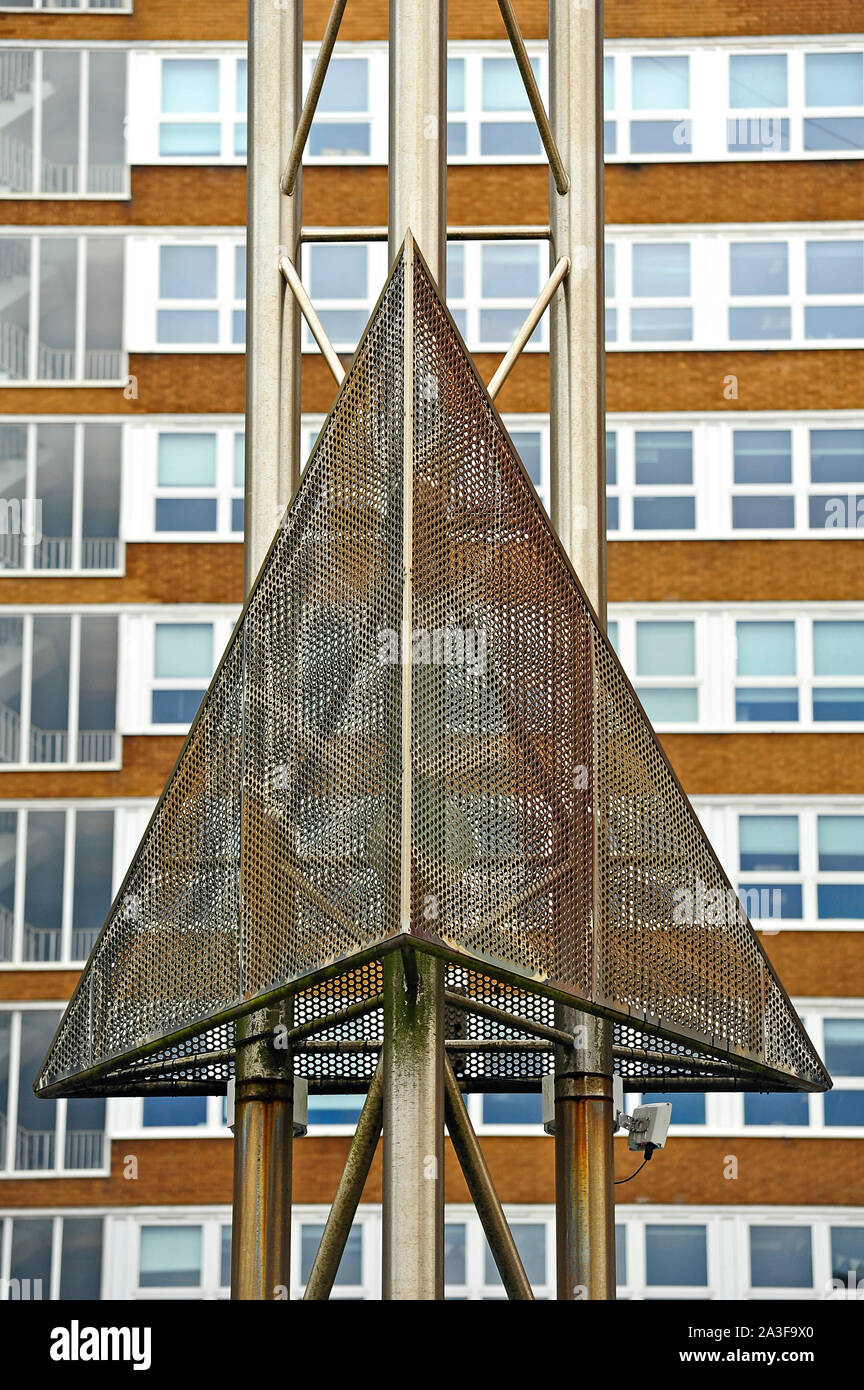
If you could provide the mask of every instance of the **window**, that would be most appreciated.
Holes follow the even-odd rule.
[[[199,533],[243,534],[244,432],[224,430],[215,431],[158,431],[157,444],[154,526],[155,533],[182,533],[197,537]]]
[[[696,529],[695,497],[692,491],[693,480],[693,437],[690,431],[640,431],[635,433],[635,485],[633,503],[633,526],[635,531],[683,531]]]
[[[730,292],[733,302],[729,312],[729,336],[732,341],[757,339],[781,340],[791,337],[791,311],[788,302],[775,303],[773,299],[766,305],[752,305],[753,298],[781,297],[783,301],[788,300],[789,288],[788,265],[788,246],[784,242],[750,242],[730,243]]]
[[[39,1009],[0,1011],[0,1112],[6,1123],[0,1125],[0,1171],[8,1175],[25,1172],[98,1171],[107,1165],[107,1147],[105,1143],[105,1100],[46,1100],[34,1097],[32,1086],[60,1019],[57,1009]]]
[[[0,56],[0,80],[4,100],[12,104],[0,134],[0,179],[10,195],[58,197],[126,197],[128,177],[124,131],[126,112],[126,53],[109,49],[80,50],[65,48],[5,49]]]
[[[634,344],[655,341],[690,341],[693,336],[692,307],[688,304],[679,303],[667,304],[667,300],[689,299],[691,292],[690,248],[687,242],[672,243],[634,243],[632,247],[632,292],[635,302],[630,312],[631,339]]]
[[[124,244],[121,236],[41,235],[5,235],[0,238],[0,381],[43,380],[66,382],[119,380],[123,377],[125,360],[122,348],[122,324]]]
[[[0,618],[0,646],[6,671],[0,715],[0,764],[112,763],[119,751],[116,730],[117,618],[90,613],[54,613],[35,610],[19,616],[8,614]],[[88,673],[85,681],[80,680],[81,670]]]
[[[365,57],[342,57],[334,56],[331,60],[320,95],[308,142],[308,155],[313,159],[334,159],[367,160],[372,153],[372,128],[370,98],[370,60]],[[314,62],[311,58],[306,62],[307,76],[311,78]]]
[[[762,52],[750,54],[731,54],[729,58],[729,99],[730,115],[727,121],[726,139],[728,152],[736,156],[772,152],[788,152],[790,145],[790,118],[788,112],[788,59],[785,53]]]
[[[795,523],[795,498],[780,491],[792,484],[792,434],[790,430],[742,429],[733,431],[733,469],[732,526],[735,530],[760,529],[791,529]]]
[[[680,1286],[688,1288],[705,1286],[708,1282],[707,1232],[705,1225],[669,1225],[652,1223],[645,1226],[646,1283],[650,1286]]]
[[[148,338],[142,327],[142,351],[155,347],[169,347],[172,351],[210,347],[222,349],[242,347],[245,343],[245,246],[228,240],[207,244],[177,243],[147,244],[148,260],[156,253],[154,297],[156,301],[155,324]]]
[[[689,59],[686,55],[634,56],[631,60],[631,102],[634,115],[629,124],[631,157],[650,155],[676,155],[688,153],[691,142],[691,127],[687,115],[690,105]]]
[[[338,348],[354,349],[367,323],[371,309],[369,272],[370,248],[362,243],[313,244],[304,249],[304,259],[308,269],[309,292],[318,312],[322,324],[333,345]],[[315,344],[307,325],[304,330],[308,347]]]
[[[146,1225],[141,1227],[140,1244],[139,1282],[141,1288],[188,1288],[201,1286],[202,1258],[202,1228],[194,1225]]]
[[[246,57],[165,57],[161,59],[159,111],[158,154],[160,158],[181,161],[192,159],[228,160],[246,158],[246,101],[247,63]]]
[[[811,1231],[806,1226],[750,1225],[750,1280],[753,1288],[811,1288],[813,1283],[812,1240]]]
[[[478,52],[478,45],[450,45],[447,74],[448,84],[448,161],[510,162],[539,161],[543,158],[541,143],[522,80],[507,43],[488,46],[489,52]],[[545,46],[529,42],[528,47],[532,69],[541,91],[545,96],[547,63]]]
[[[0,1217],[0,1288],[6,1288],[6,1298],[30,1300],[100,1300],[102,1290],[103,1218],[90,1216],[47,1216],[16,1215],[8,1218]],[[9,1251],[6,1269],[3,1260],[4,1248]]]
[[[4,809],[0,816],[0,860],[6,869],[0,888],[0,963],[42,964],[85,961],[107,914],[113,895],[114,811],[107,808],[50,808],[49,802],[23,809]]]
[[[860,52],[811,53],[805,54],[805,102],[807,110],[804,120],[804,149],[809,152],[836,152],[846,154],[864,149],[864,84],[862,80],[862,56]]]
[[[850,1125],[859,1126],[864,1125],[864,1016],[824,1019],[824,1055],[827,1067],[836,1087],[823,1096],[825,1126],[831,1128]]]
[[[737,625],[737,676],[758,678],[771,684],[736,685],[736,719],[740,722],[780,722],[797,721],[799,716],[799,699],[797,687],[778,683],[782,678],[796,676],[795,624],[789,621],[767,622],[739,621]]]
[[[541,249],[539,243],[528,241],[487,243],[457,243],[448,247],[448,305],[460,331],[471,349],[496,349],[509,347],[535,301],[541,287]],[[529,340],[528,349],[544,347],[546,341],[546,321],[544,316]]]
[[[215,661],[213,623],[156,622],[154,629],[154,647],[152,707],[152,723],[159,725],[188,725],[193,720],[213,673]]]
[[[0,514],[0,568],[14,570],[121,570],[124,555],[119,536],[121,460],[121,426],[91,423],[27,424],[12,420],[0,423],[0,454],[5,476],[0,505],[6,512]]]
[[[695,624],[691,621],[663,621],[650,620],[636,622],[636,658],[637,692],[649,718],[656,723],[689,723],[698,720],[698,688],[694,680],[696,673],[696,649]]]

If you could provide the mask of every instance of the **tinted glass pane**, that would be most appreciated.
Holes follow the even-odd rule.
[[[818,889],[818,915],[820,919],[840,919],[859,920],[864,919],[864,883],[860,884],[819,884]]]
[[[799,848],[798,817],[794,815],[784,816],[740,815],[739,820],[739,836],[740,868],[745,871],[797,870],[799,866]]]
[[[635,435],[635,480],[637,484],[660,485],[690,484],[693,480],[693,458],[692,435],[691,431],[637,431]]]
[[[99,1300],[101,1291],[102,1237],[103,1222],[100,1218],[78,1218],[64,1217],[62,1235],[61,1275],[59,1296],[61,1300]]]
[[[668,1102],[672,1104],[671,1122],[675,1124],[705,1124],[705,1096],[697,1093],[650,1093],[643,1093],[641,1102],[643,1105]]]
[[[161,246],[160,251],[160,277],[159,292],[161,298],[196,299],[215,299],[217,295],[217,248],[213,246]]]
[[[465,111],[465,60],[460,58],[448,58],[447,65],[447,111]]]
[[[447,150],[448,158],[461,157],[467,155],[467,127],[465,123],[450,120],[447,125]]]
[[[619,499],[616,497],[607,497],[606,508],[606,515],[607,531],[617,531],[619,528]]]
[[[636,622],[637,671],[640,676],[685,676],[695,674],[695,631],[693,621],[673,621],[669,622]]]
[[[736,55],[732,54],[730,58],[729,102],[732,108],[764,108],[785,106],[787,101],[787,89],[786,54]]]
[[[319,315],[321,322],[334,345],[354,349],[366,325],[367,314],[364,308],[360,310],[322,310]],[[308,341],[312,341],[310,335]]]
[[[802,890],[800,885],[795,884],[750,883],[739,886],[738,896],[750,920],[785,919],[799,920],[802,916]]]
[[[222,1225],[220,1236],[220,1286],[229,1288],[231,1281],[231,1261],[232,1239],[232,1229],[230,1225]]]
[[[864,96],[862,89],[862,57],[860,53],[810,53],[805,56],[805,101],[808,106],[825,106],[860,105]]]
[[[829,294],[861,293],[864,289],[864,243],[857,241],[815,241],[806,243],[806,286],[808,294]]]
[[[540,1094],[500,1093],[491,1093],[483,1096],[483,1123],[488,1124],[517,1125],[539,1125],[542,1121],[542,1109]]]
[[[695,722],[698,718],[698,692],[694,689],[673,689],[637,687],[637,693],[647,715],[652,722],[687,723]]]
[[[790,621],[766,622],[742,621],[737,623],[737,669],[739,675],[765,675],[780,676],[795,674],[795,624]]]
[[[176,724],[187,725],[192,722],[205,692],[202,688],[195,690],[170,690],[154,691],[152,697],[152,722],[158,724]]]
[[[338,1285],[358,1285],[362,1283],[362,1226],[356,1222],[350,1229],[334,1282]],[[304,1223],[301,1229],[301,1264],[300,1279],[305,1283],[311,1272],[324,1229],[323,1225],[315,1225]]]
[[[307,1103],[308,1107],[308,1117],[310,1125],[348,1125],[355,1126],[365,1099],[362,1095],[355,1096],[349,1095],[309,1095]]]
[[[688,243],[647,243],[633,245],[633,296],[638,297],[650,297],[655,298],[686,296],[690,295],[690,248]]]
[[[798,720],[799,714],[798,693],[795,689],[739,688],[736,692],[736,721],[741,722],[793,722]]]
[[[784,295],[788,293],[788,248],[785,242],[749,242],[733,243],[730,247],[730,290],[733,295]]]
[[[864,306],[824,305],[822,306],[805,306],[805,337],[809,339],[859,339],[864,337]]]
[[[199,676],[209,678],[213,668],[213,626],[209,623],[198,624],[176,623],[167,624],[157,623],[155,627],[154,672],[155,677],[176,677]]]
[[[186,113],[216,113],[219,109],[219,61],[215,59],[164,59],[162,63],[162,111],[169,114]]]
[[[634,530],[691,530],[695,528],[695,501],[693,497],[636,497],[633,502]]]
[[[839,430],[814,430],[810,431],[811,478],[814,483],[843,482],[864,482],[864,430],[859,429]]]
[[[201,1228],[197,1226],[161,1226],[142,1226],[141,1231],[139,1281],[141,1287],[193,1287],[200,1285],[201,1271]]]
[[[779,484],[791,482],[792,471],[791,448],[791,432],[787,430],[735,430],[733,434],[734,480],[738,484]]]
[[[679,341],[684,342],[692,340],[692,309],[681,307],[670,308],[653,307],[649,308],[632,308],[631,313],[631,336],[634,342],[667,341]]]
[[[465,249],[463,245],[453,245],[452,243],[447,245],[446,260],[447,288],[448,299],[459,300],[465,298]]]
[[[816,621],[813,625],[814,657],[814,674],[819,675],[864,675],[864,621]]]
[[[209,310],[157,310],[157,340],[163,344],[214,344],[218,342],[218,312]]]
[[[615,485],[617,481],[617,435],[615,431],[607,431],[605,437],[606,477],[606,485]]]
[[[627,1282],[626,1237],[626,1229],[623,1225],[615,1224],[615,1250],[616,1272],[616,1283],[621,1286]]]
[[[546,1283],[546,1238],[547,1232],[545,1224],[516,1222],[511,1225],[512,1234],[528,1278],[533,1285]],[[500,1285],[501,1280],[488,1244],[485,1249],[485,1282],[491,1285]]]
[[[517,431],[511,431],[511,438],[524,465],[535,487],[539,487],[542,474],[542,438],[539,431]]]
[[[732,501],[733,529],[794,529],[794,499],[769,496],[735,496]]]
[[[848,151],[864,149],[864,117],[838,117],[822,116],[818,118],[806,118],[804,122],[804,150],[809,151]]]
[[[487,156],[529,156],[541,153],[541,143],[538,131],[533,121],[521,121],[507,122],[497,121],[493,123],[482,122],[480,133],[480,144],[481,154]]]
[[[217,527],[217,499],[167,499],[159,498],[155,504],[155,530],[159,532],[214,532]]]
[[[206,1123],[206,1097],[190,1096],[155,1096],[145,1098],[142,1103],[142,1123],[144,1127],[161,1127],[198,1126]]]
[[[864,816],[818,816],[818,833],[819,869],[826,871],[864,871]]]
[[[169,157],[186,156],[219,156],[221,152],[221,125],[214,123],[190,122],[180,123],[162,122],[159,129],[159,152],[161,156]]]
[[[603,76],[604,110],[613,111],[615,107],[615,61],[613,56],[604,56]]]
[[[631,70],[632,86],[632,104],[634,110],[649,110],[685,108],[689,106],[689,58],[665,55],[656,57],[633,57]]]
[[[367,111],[369,102],[368,91],[368,59],[361,58],[331,58],[320,96],[317,109],[322,112]]]
[[[482,62],[482,102],[484,111],[526,111],[530,109],[523,81],[513,58],[484,58]],[[532,58],[531,65],[535,76],[539,81],[540,73],[540,66],[538,58]]]
[[[826,1126],[836,1127],[843,1126],[864,1126],[864,1091],[849,1091],[835,1090],[825,1094],[824,1102],[824,1119]]]
[[[839,721],[859,722],[864,719],[864,689],[839,689],[813,688],[813,719],[818,722]]]
[[[807,1126],[809,1120],[808,1096],[802,1094],[754,1094],[745,1094],[744,1101],[745,1125]]]
[[[157,482],[160,487],[169,486],[195,487],[216,485],[216,434],[211,434],[159,433],[158,448]]]
[[[483,246],[481,251],[482,261],[481,293],[484,299],[534,298],[539,290],[539,260],[537,248],[533,246],[504,243]]]
[[[312,156],[324,158],[363,158],[369,156],[371,148],[371,130],[368,122],[343,122],[327,121],[313,124],[308,141],[308,153]]]
[[[645,1231],[646,1283],[650,1285],[664,1285],[703,1286],[707,1284],[707,1243],[705,1226],[692,1225],[658,1225],[648,1224]]]
[[[729,335],[731,340],[759,340],[788,339],[791,335],[791,311],[785,307],[762,306],[758,307],[731,307],[729,311]]]
[[[310,294],[317,299],[356,299],[365,297],[367,284],[367,248],[362,245],[339,244],[325,245],[309,246],[309,276]]]
[[[789,1287],[806,1288],[812,1286],[811,1228],[803,1226],[759,1226],[750,1227],[750,1249],[751,1283],[753,1287]]]
[[[749,153],[767,151],[787,151],[789,147],[790,122],[788,118],[779,118],[771,116],[733,118],[727,119],[727,148],[730,153]]]
[[[461,1285],[466,1282],[466,1228],[464,1223],[454,1223],[446,1222],[444,1229],[444,1283]]]
[[[864,494],[852,494],[845,496],[816,495],[809,498],[809,524],[812,529],[854,529],[864,526]]]
[[[10,1279],[30,1282],[29,1291],[31,1299],[39,1297],[48,1299],[50,1291],[52,1230],[53,1222],[49,1219],[15,1218],[12,1223]],[[34,1289],[34,1281],[41,1281],[41,1290]]]
[[[685,154],[690,152],[692,141],[692,124],[689,120],[671,121],[630,121],[630,145],[632,154]]]
[[[854,1281],[859,1287],[864,1275],[864,1226],[852,1227],[840,1226],[831,1228],[831,1260],[832,1278],[841,1279],[845,1284],[849,1275],[853,1275]]]
[[[17,1116],[18,1132],[14,1155],[14,1165],[18,1170],[29,1171],[59,1166],[55,1143],[56,1102],[37,1099],[32,1091],[33,1081],[41,1066],[58,1023],[58,1015],[55,1011],[27,1010],[21,1015],[21,1052],[19,1070],[18,1112]]]

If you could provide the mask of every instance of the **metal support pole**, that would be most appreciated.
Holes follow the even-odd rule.
[[[569,191],[560,194],[550,174],[550,264],[567,255],[571,271],[550,307],[550,404],[553,522],[601,622],[605,624],[605,510],[604,289],[602,69],[603,1],[575,6],[571,0],[549,0],[550,120],[557,147],[570,179]],[[556,1049],[556,1195],[558,1299],[615,1299],[612,1116],[612,1024],[563,1006],[556,1006],[555,1022],[585,1046]],[[602,907],[594,890],[593,917],[597,931]]]
[[[279,254],[296,255],[300,231],[300,178],[290,199],[282,198],[279,183],[282,167],[300,112],[302,47],[302,4],[297,0],[279,8],[269,0],[248,0],[249,102],[246,406],[246,445],[244,581],[248,593],[299,480],[300,359],[299,311],[279,269]],[[293,1131],[293,1067],[291,1050],[274,1047],[274,1030],[292,1023],[290,1004],[257,1011],[237,1023],[235,1075],[234,1205],[232,1235],[232,1299],[259,1300],[287,1297],[290,1287],[290,1222]]]
[[[384,990],[383,1297],[392,1300],[443,1300],[443,1151],[444,966],[433,957],[416,958],[416,970],[406,970],[405,951],[391,953],[384,963]],[[445,181],[446,165],[446,0],[390,0],[389,50],[390,78],[389,252],[392,261],[402,243],[406,242],[403,450],[403,621],[410,633],[413,623],[412,571],[414,416],[413,385],[413,249],[415,238],[443,297],[446,259]],[[412,667],[408,661],[402,671],[400,925],[410,950],[412,851]]]
[[[471,1123],[450,1061],[446,1058],[444,1075],[445,1087],[445,1115],[451,1141],[498,1270],[509,1299],[520,1301],[533,1301],[534,1295],[495,1189],[478,1140]]]
[[[304,1300],[321,1301],[329,1298],[365,1183],[369,1173],[382,1127],[383,1105],[383,1067],[379,1062],[364,1103],[306,1286]]]

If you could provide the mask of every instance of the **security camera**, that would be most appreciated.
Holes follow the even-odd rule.
[[[643,1151],[648,1158],[653,1151],[664,1147],[669,1127],[672,1107],[670,1102],[663,1102],[636,1107],[633,1113],[628,1136],[628,1149],[634,1151]]]

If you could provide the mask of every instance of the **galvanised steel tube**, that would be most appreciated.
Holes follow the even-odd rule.
[[[443,963],[429,955],[419,959],[410,947],[412,884],[412,710],[414,693],[412,666],[406,661],[401,674],[401,849],[399,885],[399,917],[407,948],[384,959],[384,1092],[382,1289],[385,1300],[443,1300],[443,1077],[444,1045]],[[402,529],[402,621],[409,633],[413,626],[413,550],[414,379],[413,288],[415,240],[444,296],[446,253],[446,0],[389,0],[390,111],[389,122],[388,246],[391,262],[405,241]]]
[[[445,1094],[445,1116],[451,1141],[509,1300],[533,1301],[534,1295],[495,1189],[478,1140],[470,1121],[450,1061],[446,1058],[444,1072]]]
[[[561,194],[550,173],[550,266],[565,255],[571,262],[570,272],[550,306],[551,518],[601,623],[605,624],[606,600],[605,529],[604,252],[603,216],[602,0],[579,6],[571,0],[549,0],[550,124],[570,186]],[[554,1024],[576,1037],[577,1047],[556,1050],[556,1232],[559,1299],[615,1299],[612,1121],[612,1024],[557,1004]],[[596,895],[596,864],[590,865],[595,929],[605,908]]]
[[[304,1300],[321,1301],[329,1298],[347,1240],[373,1159],[382,1128],[383,1106],[383,1065],[379,1062],[364,1103],[306,1286]]]
[[[269,0],[248,0],[249,119],[247,245],[246,440],[244,585],[248,594],[299,479],[300,377],[300,318],[294,297],[287,292],[278,264],[279,248],[293,258],[299,246],[301,207],[299,177],[291,198],[283,198],[279,185],[282,167],[301,109],[302,4],[295,0],[279,8]],[[290,1050],[274,1048],[271,1037],[278,1027],[291,1028],[291,1004],[257,1011],[237,1022],[235,1072],[234,1204],[232,1230],[232,1298],[242,1301],[287,1297],[290,1287],[290,1225],[293,1134],[293,1062]]]

